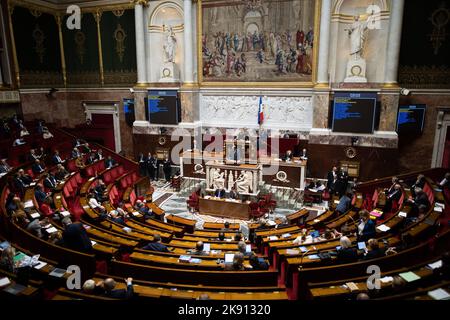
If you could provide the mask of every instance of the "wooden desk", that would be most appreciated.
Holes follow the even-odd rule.
[[[250,220],[250,208],[248,203],[237,202],[231,201],[226,201],[222,199],[208,198],[210,199],[200,198],[199,201],[199,210],[200,214],[218,216],[223,217],[236,218],[246,220]]]

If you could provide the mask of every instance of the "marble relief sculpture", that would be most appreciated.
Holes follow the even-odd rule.
[[[252,172],[248,171],[242,171],[238,179],[236,180],[236,184],[238,193],[249,193],[253,191],[252,188],[253,175]]]

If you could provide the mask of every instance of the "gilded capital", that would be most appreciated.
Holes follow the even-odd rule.
[[[151,0],[131,0],[131,3],[135,5],[138,5],[147,6],[150,1]]]

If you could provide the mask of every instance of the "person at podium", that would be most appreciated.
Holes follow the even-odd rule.
[[[287,162],[291,162],[293,157],[292,151],[291,150],[287,150],[285,156],[283,157],[283,161]]]
[[[222,188],[220,189],[216,189],[215,193],[215,197],[218,198],[225,198],[226,192],[226,190]]]
[[[234,200],[238,199],[239,196],[234,185],[233,186],[230,191],[228,197],[230,199],[236,199]]]

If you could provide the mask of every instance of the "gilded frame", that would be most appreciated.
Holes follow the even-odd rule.
[[[239,87],[274,88],[313,88],[317,83],[318,52],[318,50],[320,39],[320,20],[322,0],[315,0],[314,17],[314,36],[316,44],[313,49],[313,61],[312,80],[308,82],[285,81],[269,82],[255,82],[217,81],[204,81],[203,76],[202,42],[202,33],[203,29],[202,26],[203,22],[202,9],[202,0],[197,0],[197,68],[198,82],[200,87]]]

